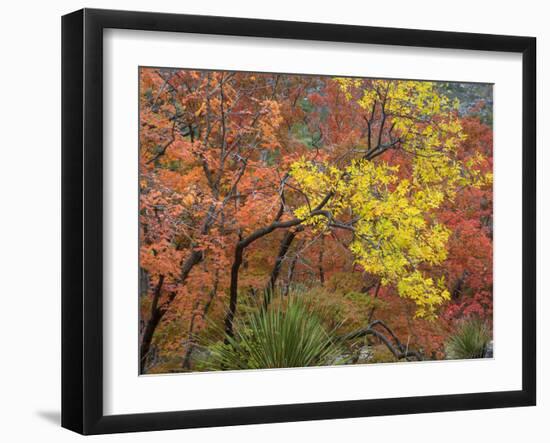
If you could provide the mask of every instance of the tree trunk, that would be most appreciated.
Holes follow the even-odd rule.
[[[275,290],[277,280],[280,274],[283,262],[288,252],[290,247],[298,232],[302,231],[303,227],[299,226],[296,230],[292,231],[287,231],[281,241],[279,249],[270,277],[268,284],[264,293],[264,309],[268,307],[272,299],[273,294]]]
[[[453,286],[453,288],[451,292],[451,299],[453,300],[457,300],[461,295],[464,288],[464,284],[466,279],[468,275],[468,271],[464,270],[460,276],[458,278]]]
[[[158,305],[164,281],[164,275],[160,275],[158,283],[155,287],[150,316],[145,326],[141,340],[140,351],[140,374],[144,374],[147,358],[149,352],[154,332],[163,315],[161,310]]]
[[[290,290],[290,286],[294,277],[295,270],[299,257],[298,252],[296,252],[291,261],[288,270],[287,279],[283,293],[283,296],[287,296]],[[300,248],[303,243],[303,242],[299,245],[298,249]]]
[[[323,264],[324,254],[324,237],[325,236],[321,235],[321,245],[319,251],[318,261],[319,277],[320,282],[323,287],[325,282],[325,277]]]
[[[150,316],[145,326],[140,345],[140,373],[144,374],[147,358],[149,353],[152,340],[157,327],[164,315],[175,298],[176,292],[170,293],[166,301],[160,307],[158,304],[164,280],[164,275],[159,276],[159,283],[155,289]],[[203,257],[202,251],[193,250],[190,255],[184,263],[181,268],[180,278],[181,284],[185,283],[193,267],[201,261]]]
[[[185,369],[190,369],[191,358],[194,347],[194,339],[195,341],[194,333],[194,329],[195,319],[197,316],[196,311],[198,307],[198,300],[196,300],[193,306],[193,311],[191,317],[188,333],[188,343],[184,357],[182,367]]]
[[[252,243],[278,229],[290,228],[299,225],[305,220],[297,218],[285,221],[279,221],[284,209],[283,204],[274,222],[264,228],[260,228],[238,242],[235,249],[234,261],[231,270],[230,295],[229,307],[225,319],[224,326],[226,334],[231,338],[233,335],[233,321],[236,313],[238,293],[238,282],[239,272],[243,259],[244,250]],[[324,215],[326,211],[322,209],[334,195],[333,192],[329,192],[314,210],[310,212],[309,216]]]
[[[236,246],[234,260],[231,270],[230,291],[230,295],[229,308],[225,318],[224,326],[226,334],[231,337],[233,336],[233,322],[236,311],[238,294],[238,284],[239,270],[242,263],[244,247],[241,240]]]
[[[381,285],[381,279],[379,279],[376,285],[376,286],[373,297],[374,300],[377,299]],[[368,323],[371,323],[376,307],[376,306],[374,303],[370,310],[368,318]]]
[[[163,315],[160,310],[155,310],[151,315],[149,320],[146,325],[143,336],[142,341],[140,348],[140,374],[144,374],[146,365],[147,357],[149,353],[153,336],[156,329]]]
[[[195,338],[194,328],[196,315],[193,313],[190,323],[188,339],[188,346],[185,352],[182,366],[184,369],[191,370],[191,365],[192,355],[196,345]],[[213,288],[210,292],[208,299],[204,306],[202,314],[202,318],[206,318],[207,314],[216,295],[218,290],[219,278],[219,268],[217,268],[215,272],[215,276]],[[194,311],[198,306],[198,302],[195,306]]]

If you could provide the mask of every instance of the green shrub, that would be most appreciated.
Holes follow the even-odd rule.
[[[488,345],[492,337],[491,332],[486,322],[476,317],[462,321],[458,326],[454,334],[450,337],[446,343],[446,350],[448,358],[453,359],[464,359],[483,358]]]
[[[224,369],[228,370],[245,369],[280,368],[333,365],[343,363],[341,356],[343,351],[335,342],[331,332],[326,330],[311,305],[304,301],[299,297],[290,296],[279,303],[272,303],[267,310],[257,309],[236,320],[234,326],[234,337],[225,336],[223,342],[219,342],[209,347],[210,352],[209,361],[205,362],[208,369]]]

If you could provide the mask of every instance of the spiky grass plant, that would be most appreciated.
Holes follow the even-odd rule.
[[[234,324],[234,336],[225,336],[223,341],[209,347],[211,352],[208,366],[212,369],[224,369],[228,370],[301,367],[330,365],[343,362],[341,356],[343,351],[335,342],[331,332],[327,331],[311,306],[300,298],[288,296],[285,301],[270,305],[267,309],[257,309],[248,313]]]
[[[448,358],[453,359],[464,359],[483,358],[485,354],[488,345],[492,337],[491,332],[486,322],[476,317],[472,317],[461,322],[452,336],[448,340],[446,344],[446,350]]]

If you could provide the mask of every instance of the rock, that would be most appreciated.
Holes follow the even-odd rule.
[[[372,358],[373,356],[373,352],[371,348],[372,347],[365,345],[367,346],[363,346],[359,351],[359,354],[357,363],[365,363],[369,362]]]
[[[487,344],[483,357],[486,358],[493,358],[493,341],[491,341]]]

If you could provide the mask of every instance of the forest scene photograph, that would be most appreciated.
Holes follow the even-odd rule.
[[[493,358],[493,84],[149,67],[139,69],[139,374],[156,374]]]

